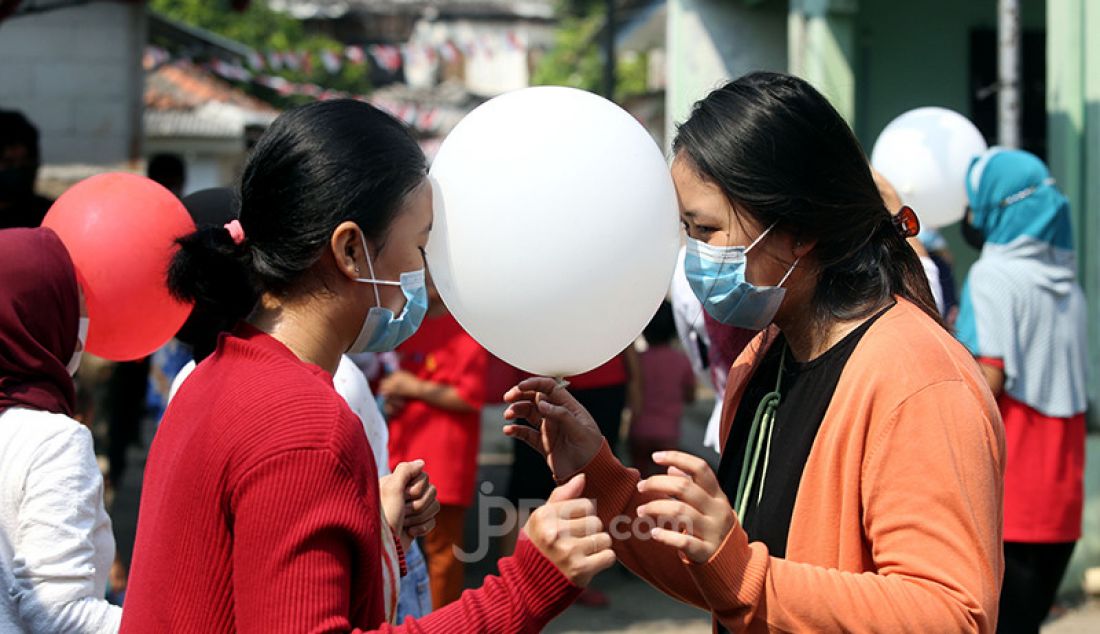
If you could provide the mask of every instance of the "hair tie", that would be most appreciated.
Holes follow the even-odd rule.
[[[224,227],[229,233],[233,241],[237,245],[241,245],[245,239],[245,233],[243,227],[238,219],[234,219],[224,225]]]
[[[916,214],[911,207],[905,205],[892,218],[892,222],[895,229],[902,238],[905,239],[917,236],[920,230],[920,222]]]

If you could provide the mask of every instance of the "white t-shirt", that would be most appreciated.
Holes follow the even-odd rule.
[[[710,343],[703,316],[703,306],[691,288],[686,276],[684,261],[687,247],[682,247],[679,253],[670,289],[670,302],[672,306],[675,325],[683,348],[689,357],[698,382],[709,384],[719,393],[709,418],[704,436],[704,446],[710,447],[719,452],[720,421],[723,400],[720,394],[720,386],[714,384],[712,375],[708,367],[709,360],[703,358],[698,344],[701,340],[709,349]]]
[[[334,387],[351,409],[361,420],[372,450],[380,477],[387,475],[391,472],[388,465],[388,428],[375,398],[363,373],[347,355],[342,355],[334,379]]]
[[[938,267],[930,256],[920,256],[920,260],[926,276],[928,280],[935,304],[937,309],[941,315],[944,313],[944,301],[942,285],[940,279]]]
[[[0,413],[0,596],[0,632],[51,632],[81,633],[118,632],[123,611],[104,600],[115,552],[115,543],[103,500],[104,485],[94,452],[90,430],[65,415],[13,407]]]
[[[671,283],[669,295],[677,332],[683,349],[688,356],[696,376],[697,383],[712,384],[708,367],[708,360],[702,357],[699,345],[700,340],[709,349],[710,343],[703,316],[703,307],[691,288],[686,276],[684,260],[685,261],[686,247],[681,247]]]
[[[352,411],[360,418],[372,450],[380,477],[390,474],[388,463],[388,428],[367,381],[362,372],[347,355],[342,355],[336,372],[333,379],[335,389],[347,403]],[[196,366],[195,361],[189,361],[176,375],[169,390],[168,401],[172,399],[180,387]]]

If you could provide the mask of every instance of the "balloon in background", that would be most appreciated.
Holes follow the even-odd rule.
[[[560,377],[575,375],[597,367],[629,346],[652,317],[669,287],[679,245],[677,200],[665,158],[647,132],[631,115],[605,99],[580,90],[558,87],[536,87],[505,94],[480,106],[464,118],[442,144],[432,168],[435,215],[426,253],[432,278],[448,308],[463,327],[488,350],[505,361],[531,373]]]
[[[145,177],[124,173],[108,173],[85,179],[67,190],[51,207],[42,224],[57,233],[70,253],[84,296],[89,319],[87,351],[113,361],[133,360],[150,354],[169,340],[188,317],[190,306],[173,299],[167,290],[166,277],[169,262],[176,250],[175,239],[195,230],[194,224],[181,202],[164,187]]]
[[[903,202],[915,210],[924,226],[936,228],[949,225],[962,219],[967,203],[965,179],[971,160],[986,150],[987,145],[978,129],[965,117],[953,111],[937,107],[923,107],[904,113],[889,123],[876,140],[871,157],[871,164],[893,184]]]

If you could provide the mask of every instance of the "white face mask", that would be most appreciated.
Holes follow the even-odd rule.
[[[78,324],[78,342],[72,356],[67,365],[68,372],[71,376],[75,376],[80,364],[86,343],[89,326],[89,319],[86,317],[80,317]]]

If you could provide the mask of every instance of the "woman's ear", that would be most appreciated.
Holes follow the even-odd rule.
[[[816,245],[817,241],[816,239],[808,239],[804,237],[796,237],[796,238],[792,247],[792,256],[795,258],[801,258],[811,252]]]
[[[366,240],[357,224],[346,220],[336,227],[331,237],[330,244],[331,251],[338,269],[351,280],[370,276],[368,262],[369,254],[364,251],[364,244],[369,244]]]

